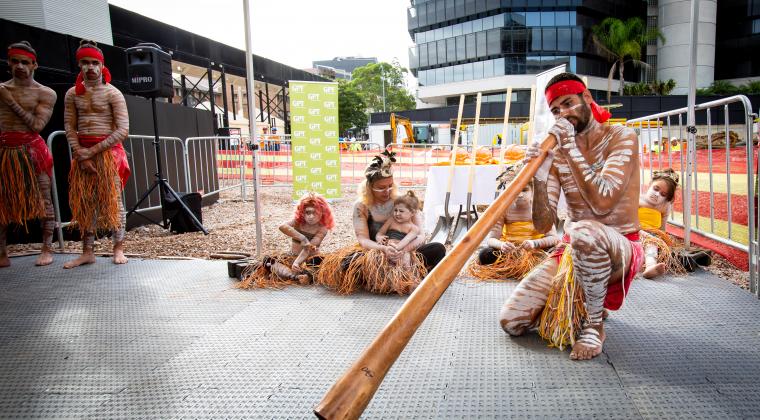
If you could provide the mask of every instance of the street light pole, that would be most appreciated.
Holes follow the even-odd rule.
[[[250,139],[252,145],[259,145],[256,136],[255,105],[252,99],[255,77],[253,65],[252,44],[252,35],[250,23],[250,7],[249,0],[243,0],[245,33],[246,55],[246,86],[248,94],[247,98]],[[254,195],[254,213],[256,229],[256,255],[260,260],[263,243],[262,238],[262,229],[260,217],[261,212],[259,200],[259,168],[257,164],[257,150],[252,150],[252,159]]]

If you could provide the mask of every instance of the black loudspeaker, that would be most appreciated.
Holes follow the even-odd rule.
[[[200,230],[187,215],[186,213],[182,211],[181,204],[171,196],[167,196],[163,209],[164,213],[164,217],[170,221],[170,231],[177,233],[182,233],[200,231]],[[195,192],[191,193],[177,193],[182,201],[191,211],[201,224],[202,222],[202,197],[200,193]]]
[[[172,70],[171,55],[161,49],[158,45],[151,43],[141,43],[134,47],[125,50],[127,57],[127,72],[128,76],[130,93],[141,96],[150,98],[163,97],[171,98],[173,94]]]

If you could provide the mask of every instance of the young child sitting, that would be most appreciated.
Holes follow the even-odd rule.
[[[532,213],[533,191],[532,183],[528,183],[523,189],[504,215],[493,227],[486,242],[487,246],[479,252],[477,260],[472,262],[469,267],[470,274],[481,279],[500,279],[511,278],[520,279],[545,258],[543,250],[551,248],[557,244],[560,238],[553,229],[546,235],[535,231],[532,221]],[[512,165],[499,177],[500,189],[512,181],[520,169],[520,165]]]
[[[665,231],[667,219],[670,214],[679,180],[678,174],[668,167],[661,171],[654,171],[649,188],[646,193],[641,194],[639,204],[639,219],[641,227],[642,242],[645,253],[645,261],[641,271],[645,278],[651,279],[663,274],[667,271],[682,273],[684,268],[672,255],[671,249],[673,245],[672,241]]]
[[[279,226],[280,231],[291,238],[291,247],[289,253],[264,257],[262,263],[242,281],[239,287],[243,288],[264,287],[275,287],[282,283],[289,283],[294,280],[301,284],[309,284],[321,260],[318,254],[319,247],[330,229],[334,228],[334,222],[331,208],[324,198],[314,193],[310,193],[299,200],[296,206],[293,219]]]
[[[415,225],[413,220],[416,214],[419,210],[419,201],[413,191],[409,191],[404,195],[394,200],[393,216],[385,222],[376,235],[376,241],[382,245],[391,246],[400,252],[419,235],[419,228]],[[400,259],[394,263],[400,266],[407,267],[411,266],[411,251],[402,252]]]

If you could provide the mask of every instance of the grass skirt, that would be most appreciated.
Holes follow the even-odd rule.
[[[24,147],[0,147],[0,205],[0,225],[6,225],[14,223],[26,226],[26,221],[45,217],[45,211],[33,162]]]
[[[261,288],[280,289],[286,286],[300,284],[297,279],[282,277],[276,274],[273,269],[257,262],[248,266],[243,274],[243,279],[234,287],[244,289],[254,289]],[[289,253],[277,254],[264,257],[263,261],[271,262],[272,265],[279,263],[290,269],[297,256]],[[303,273],[298,274],[307,274],[310,278],[314,278],[320,267],[307,264],[303,264]]]
[[[69,175],[69,201],[72,212],[72,222],[76,224],[82,232],[92,230],[115,230],[120,228],[120,219],[119,200],[121,200],[120,191],[115,181],[118,176],[118,170],[116,162],[110,149],[93,156],[92,161],[95,165],[96,174],[88,173],[81,169],[77,161],[73,159]]]
[[[675,255],[673,242],[670,236],[664,231],[656,229],[641,230],[642,246],[646,254],[646,246],[653,245],[658,248],[658,254],[657,263],[665,263],[666,272],[673,275],[684,276],[688,274],[683,265]]]
[[[470,263],[468,267],[469,274],[478,279],[487,280],[521,279],[529,272],[546,258],[547,254],[543,251],[539,249],[533,249],[515,248],[508,253],[500,252],[495,263],[485,265],[481,265],[477,256]]]
[[[324,257],[315,281],[341,295],[351,294],[363,289],[371,293],[382,294],[396,293],[402,295],[410,294],[428,273],[420,255],[415,252],[411,252],[411,266],[407,267],[397,265],[389,261],[383,252],[376,250],[365,250],[356,245],[342,248]]]
[[[541,337],[548,341],[550,347],[556,347],[562,350],[568,345],[572,346],[581,330],[583,321],[587,315],[585,304],[585,295],[580,283],[575,281],[571,254],[570,250],[566,250],[561,257],[557,272],[552,281],[552,286],[547,301],[540,318],[538,332]]]

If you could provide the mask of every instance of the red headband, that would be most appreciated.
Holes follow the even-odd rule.
[[[545,94],[547,102],[550,106],[554,100],[562,96],[573,94],[579,94],[586,91],[586,86],[581,82],[574,80],[565,80],[553,84],[546,89]],[[611,117],[611,113],[606,109],[601,107],[592,100],[589,103],[593,115],[596,121],[600,123],[604,123]]]
[[[102,54],[98,49],[90,47],[85,47],[77,50],[76,55],[76,60],[78,61],[84,58],[91,58],[98,59],[103,64],[102,69],[102,76],[105,83],[110,83],[112,77],[109,70],[104,64],[104,58]],[[86,91],[81,70],[77,76],[75,87],[75,91],[76,95],[83,95]]]
[[[93,58],[98,59],[101,63],[105,64],[103,54],[98,49],[91,47],[84,47],[77,50],[76,55],[76,60],[78,61],[84,58]]]
[[[9,48],[8,51],[8,57],[10,58],[11,55],[20,55],[25,56],[31,59],[35,62],[36,62],[36,55],[28,51],[18,48]]]

